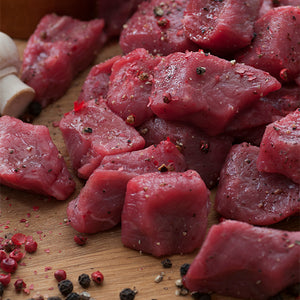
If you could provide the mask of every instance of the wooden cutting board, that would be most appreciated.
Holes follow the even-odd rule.
[[[45,197],[0,186],[0,234],[2,238],[6,234],[20,232],[34,237],[38,243],[38,251],[33,254],[26,254],[5,292],[3,299],[28,299],[39,293],[44,296],[58,296],[59,292],[53,274],[56,269],[63,269],[67,272],[67,276],[74,284],[74,291],[82,292],[83,290],[78,283],[78,276],[83,273],[90,274],[94,271],[99,270],[104,274],[104,281],[102,285],[91,284],[87,291],[96,299],[119,300],[119,294],[122,289],[129,287],[137,290],[136,300],[169,300],[182,298],[175,295],[176,291],[175,281],[180,278],[179,269],[183,263],[191,263],[197,252],[187,255],[176,255],[169,257],[173,264],[172,268],[164,269],[161,264],[161,259],[126,248],[122,245],[120,238],[120,226],[106,232],[89,235],[86,246],[79,246],[74,242],[73,238],[76,233],[74,229],[66,223],[66,209],[68,202],[78,195],[83,183],[74,176],[77,186],[76,191],[69,200],[65,201],[50,200]],[[60,131],[57,126],[64,113],[70,111],[73,107],[73,103],[77,98],[84,80],[89,72],[89,68],[75,79],[65,96],[42,111],[41,115],[34,120],[34,124],[42,124],[48,127],[54,142],[65,158],[69,168],[72,172],[67,152]],[[122,52],[116,42],[105,46],[94,63],[95,64]],[[299,218],[290,218],[273,227],[289,230],[299,230]],[[25,293],[16,294],[13,285],[17,278],[22,278],[26,283],[30,291],[30,296]],[[218,222],[218,216],[212,211],[209,218],[209,227]],[[18,40],[17,45],[22,55],[26,42]],[[228,297],[213,295],[212,300],[234,300]],[[161,282],[156,284],[154,280],[161,272],[165,274]],[[189,294],[185,299],[193,299]]]

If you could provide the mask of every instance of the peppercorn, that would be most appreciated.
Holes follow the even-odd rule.
[[[73,285],[71,281],[67,279],[63,280],[58,283],[58,285],[59,290],[63,296],[67,296],[69,294],[73,291]]]
[[[58,270],[54,272],[54,276],[57,281],[59,282],[66,279],[66,272],[63,270]]]
[[[133,300],[135,297],[136,293],[137,292],[129,288],[127,288],[123,289],[120,293],[120,300]]]
[[[100,284],[103,282],[104,278],[103,274],[100,271],[96,271],[91,274],[92,279],[95,283]]]
[[[26,288],[26,283],[21,279],[17,279],[14,284],[15,289],[17,293],[21,292],[23,288]]]
[[[201,75],[205,73],[206,72],[206,68],[204,67],[197,67],[196,69],[196,73],[199,75]]]
[[[53,297],[48,297],[47,300],[62,300],[60,297],[56,296],[51,296]]]
[[[165,268],[171,268],[172,266],[172,261],[171,263],[170,259],[166,258],[168,259],[163,259],[165,260],[161,261],[162,266]]]
[[[81,246],[85,245],[87,241],[87,237],[86,237],[79,235],[75,235],[74,238],[75,243]]]
[[[78,278],[78,281],[80,285],[84,288],[88,288],[90,285],[91,280],[88,274],[83,274],[85,273],[81,274]]]
[[[73,292],[69,294],[66,298],[66,300],[80,300],[80,295],[77,293]]]
[[[1,298],[4,292],[4,286],[0,281],[0,296]]]
[[[187,272],[190,266],[190,264],[184,263],[180,268],[180,275],[182,276],[186,275]]]

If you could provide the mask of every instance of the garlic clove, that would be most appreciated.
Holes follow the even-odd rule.
[[[0,115],[9,115],[14,117],[18,117],[22,115],[25,111],[28,106],[35,96],[35,91],[30,87],[24,83],[14,74],[11,74],[4,77],[0,78]]]

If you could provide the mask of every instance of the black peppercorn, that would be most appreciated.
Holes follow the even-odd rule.
[[[186,275],[187,272],[190,266],[190,264],[184,263],[180,268],[180,275],[182,276]]]
[[[165,268],[171,268],[172,266],[172,261],[171,263],[170,259],[166,258],[168,259],[163,259],[165,260],[161,261],[162,266]]]
[[[120,300],[133,300],[135,298],[136,292],[133,290],[129,288],[127,288],[123,289],[120,293]]]
[[[91,280],[88,274],[83,274],[85,273],[81,274],[78,278],[78,281],[80,285],[84,288],[88,288],[90,285]]]
[[[2,283],[0,281],[0,296],[1,298],[4,292],[4,287]]]
[[[58,286],[59,290],[63,296],[67,296],[69,294],[73,291],[73,285],[71,281],[67,279],[65,280],[63,280],[58,283]]]
[[[81,299],[80,295],[74,292],[70,293],[66,298],[66,300],[80,300]]]

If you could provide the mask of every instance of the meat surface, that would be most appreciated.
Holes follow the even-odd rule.
[[[150,105],[152,110],[158,117],[168,120],[179,120],[194,124],[207,134],[212,135],[216,135],[222,133],[229,122],[235,115],[239,111],[257,101],[260,97],[264,96],[273,91],[278,90],[281,86],[279,82],[267,73],[249,66],[236,63],[236,64],[201,51],[199,52],[173,53],[164,58],[156,67],[154,73],[154,82],[150,99]]]
[[[300,188],[299,184],[294,183],[283,175],[267,173],[258,171],[256,165],[260,149],[256,146],[252,146],[246,143],[243,143],[238,145],[234,145],[228,155],[221,172],[220,179],[215,199],[215,207],[216,211],[226,218],[242,221],[256,225],[268,225],[276,223],[288,217],[300,213],[299,201],[300,193]]]
[[[203,49],[208,50],[217,55],[226,55],[244,47],[250,45],[251,41],[254,36],[254,21],[258,18],[262,0],[241,1],[231,0],[222,1],[200,0],[190,0],[187,6],[183,20],[184,28],[186,34],[191,40],[199,45]]]
[[[107,95],[107,104],[110,108],[113,111],[128,123],[133,126],[137,126],[150,118],[154,114],[148,105],[153,81],[153,68],[160,62],[161,58],[152,56],[148,51],[142,48],[139,48],[122,57],[113,65],[109,83],[109,87]]]
[[[122,228],[121,233],[122,243],[127,247],[157,256],[189,253],[201,246],[203,240],[207,229],[207,218],[210,206],[209,197],[209,192],[198,173],[194,171],[189,170],[183,173],[173,172],[159,174],[155,173],[149,173],[135,177],[128,182],[125,201],[122,214]]]
[[[229,134],[242,131],[271,123],[285,116],[289,113],[293,111],[298,107],[300,107],[300,87],[296,85],[286,85],[288,86],[283,86],[278,90],[270,93],[264,97],[262,97],[257,101],[244,109],[235,115],[235,116],[227,126],[225,131]]]
[[[258,170],[270,173],[277,173],[282,174],[289,178],[296,183],[300,184],[300,107],[298,109],[279,120],[267,126],[261,144],[257,164]]]
[[[157,145],[152,145],[144,149],[130,152],[112,155],[108,155],[104,157],[99,167],[100,169],[109,170],[116,170],[134,173],[137,175],[158,171],[162,172],[173,171],[178,172],[182,172],[186,170],[186,163],[184,157],[173,143],[167,140],[159,142]]]
[[[296,6],[300,7],[300,0],[263,0],[259,15],[262,16],[272,9],[279,6]]]
[[[188,39],[184,34],[182,20],[188,1],[186,0],[179,0],[175,1],[171,0],[162,1],[158,0],[150,0],[141,3],[138,9],[125,25],[123,30],[121,33],[119,43],[124,53],[128,53],[137,48],[146,48],[151,54],[167,55],[171,53],[189,50],[197,50],[198,46]]]
[[[71,159],[73,167],[78,172],[78,176],[87,179],[95,168],[99,166],[104,156],[141,149],[145,146],[145,141],[135,129],[124,122],[120,117],[115,114],[108,108],[103,99],[99,99],[99,101],[91,100],[87,102],[83,102],[76,104],[74,110],[64,115],[59,125]]]
[[[175,144],[184,156],[188,169],[192,169],[198,172],[208,188],[212,188],[217,184],[221,168],[230,149],[232,144],[232,138],[228,136],[218,136],[212,137],[205,134],[196,127],[183,122],[168,121],[158,118],[154,118],[144,123],[140,128],[139,131],[145,140],[147,145],[156,144],[163,140],[168,139]]]
[[[300,36],[300,8],[289,6],[282,6],[271,10],[260,18],[255,24],[255,28],[256,36],[251,46],[238,55],[237,56],[237,61],[250,65],[268,72],[282,82],[295,82],[300,86],[300,46],[299,42]]]
[[[80,21],[67,16],[58,16],[54,14],[49,14],[42,18],[35,31],[30,38],[24,51],[21,77],[23,81],[34,89],[36,93],[35,101],[39,103],[43,107],[63,96],[69,87],[73,78],[81,71],[83,71],[93,60],[105,41],[105,37],[103,34],[104,21],[99,19],[88,21]]]
[[[97,17],[105,20],[105,29],[104,27],[105,32],[108,37],[118,36],[122,30],[123,26],[133,13],[137,10],[139,3],[143,2],[143,0],[116,0],[112,1],[108,0],[96,0],[96,7],[95,12]]]
[[[0,121],[0,183],[18,189],[26,190],[53,197],[59,200],[66,200],[72,194],[75,189],[75,184],[68,170],[63,158],[54,144],[50,136],[48,128],[42,125],[35,125],[24,123],[20,120],[9,116],[1,116]]]
[[[128,180],[138,175],[150,172],[162,172],[175,171],[180,172],[185,171],[186,165],[183,157],[177,149],[175,145],[168,141],[164,141],[155,147],[151,146],[146,149],[112,155],[105,156],[101,163],[100,167],[95,170],[90,177],[77,198],[70,202],[67,210],[68,218],[70,219],[72,227],[78,231],[84,233],[94,233],[109,229],[120,223],[121,219],[121,213],[125,197],[126,188]]]
[[[222,295],[246,299],[266,300],[275,295],[287,287],[299,281],[300,255],[299,247],[300,232],[292,232],[267,228],[256,227],[242,222],[228,220],[216,225],[212,226],[199,252],[190,267],[186,275],[183,279],[183,283],[190,291],[209,292],[215,292]]]
[[[114,57],[96,65],[92,67],[87,77],[84,82],[79,96],[77,101],[78,103],[82,102],[86,102],[93,99],[106,98],[107,96],[109,81],[113,64],[122,57],[120,56],[114,56]]]

